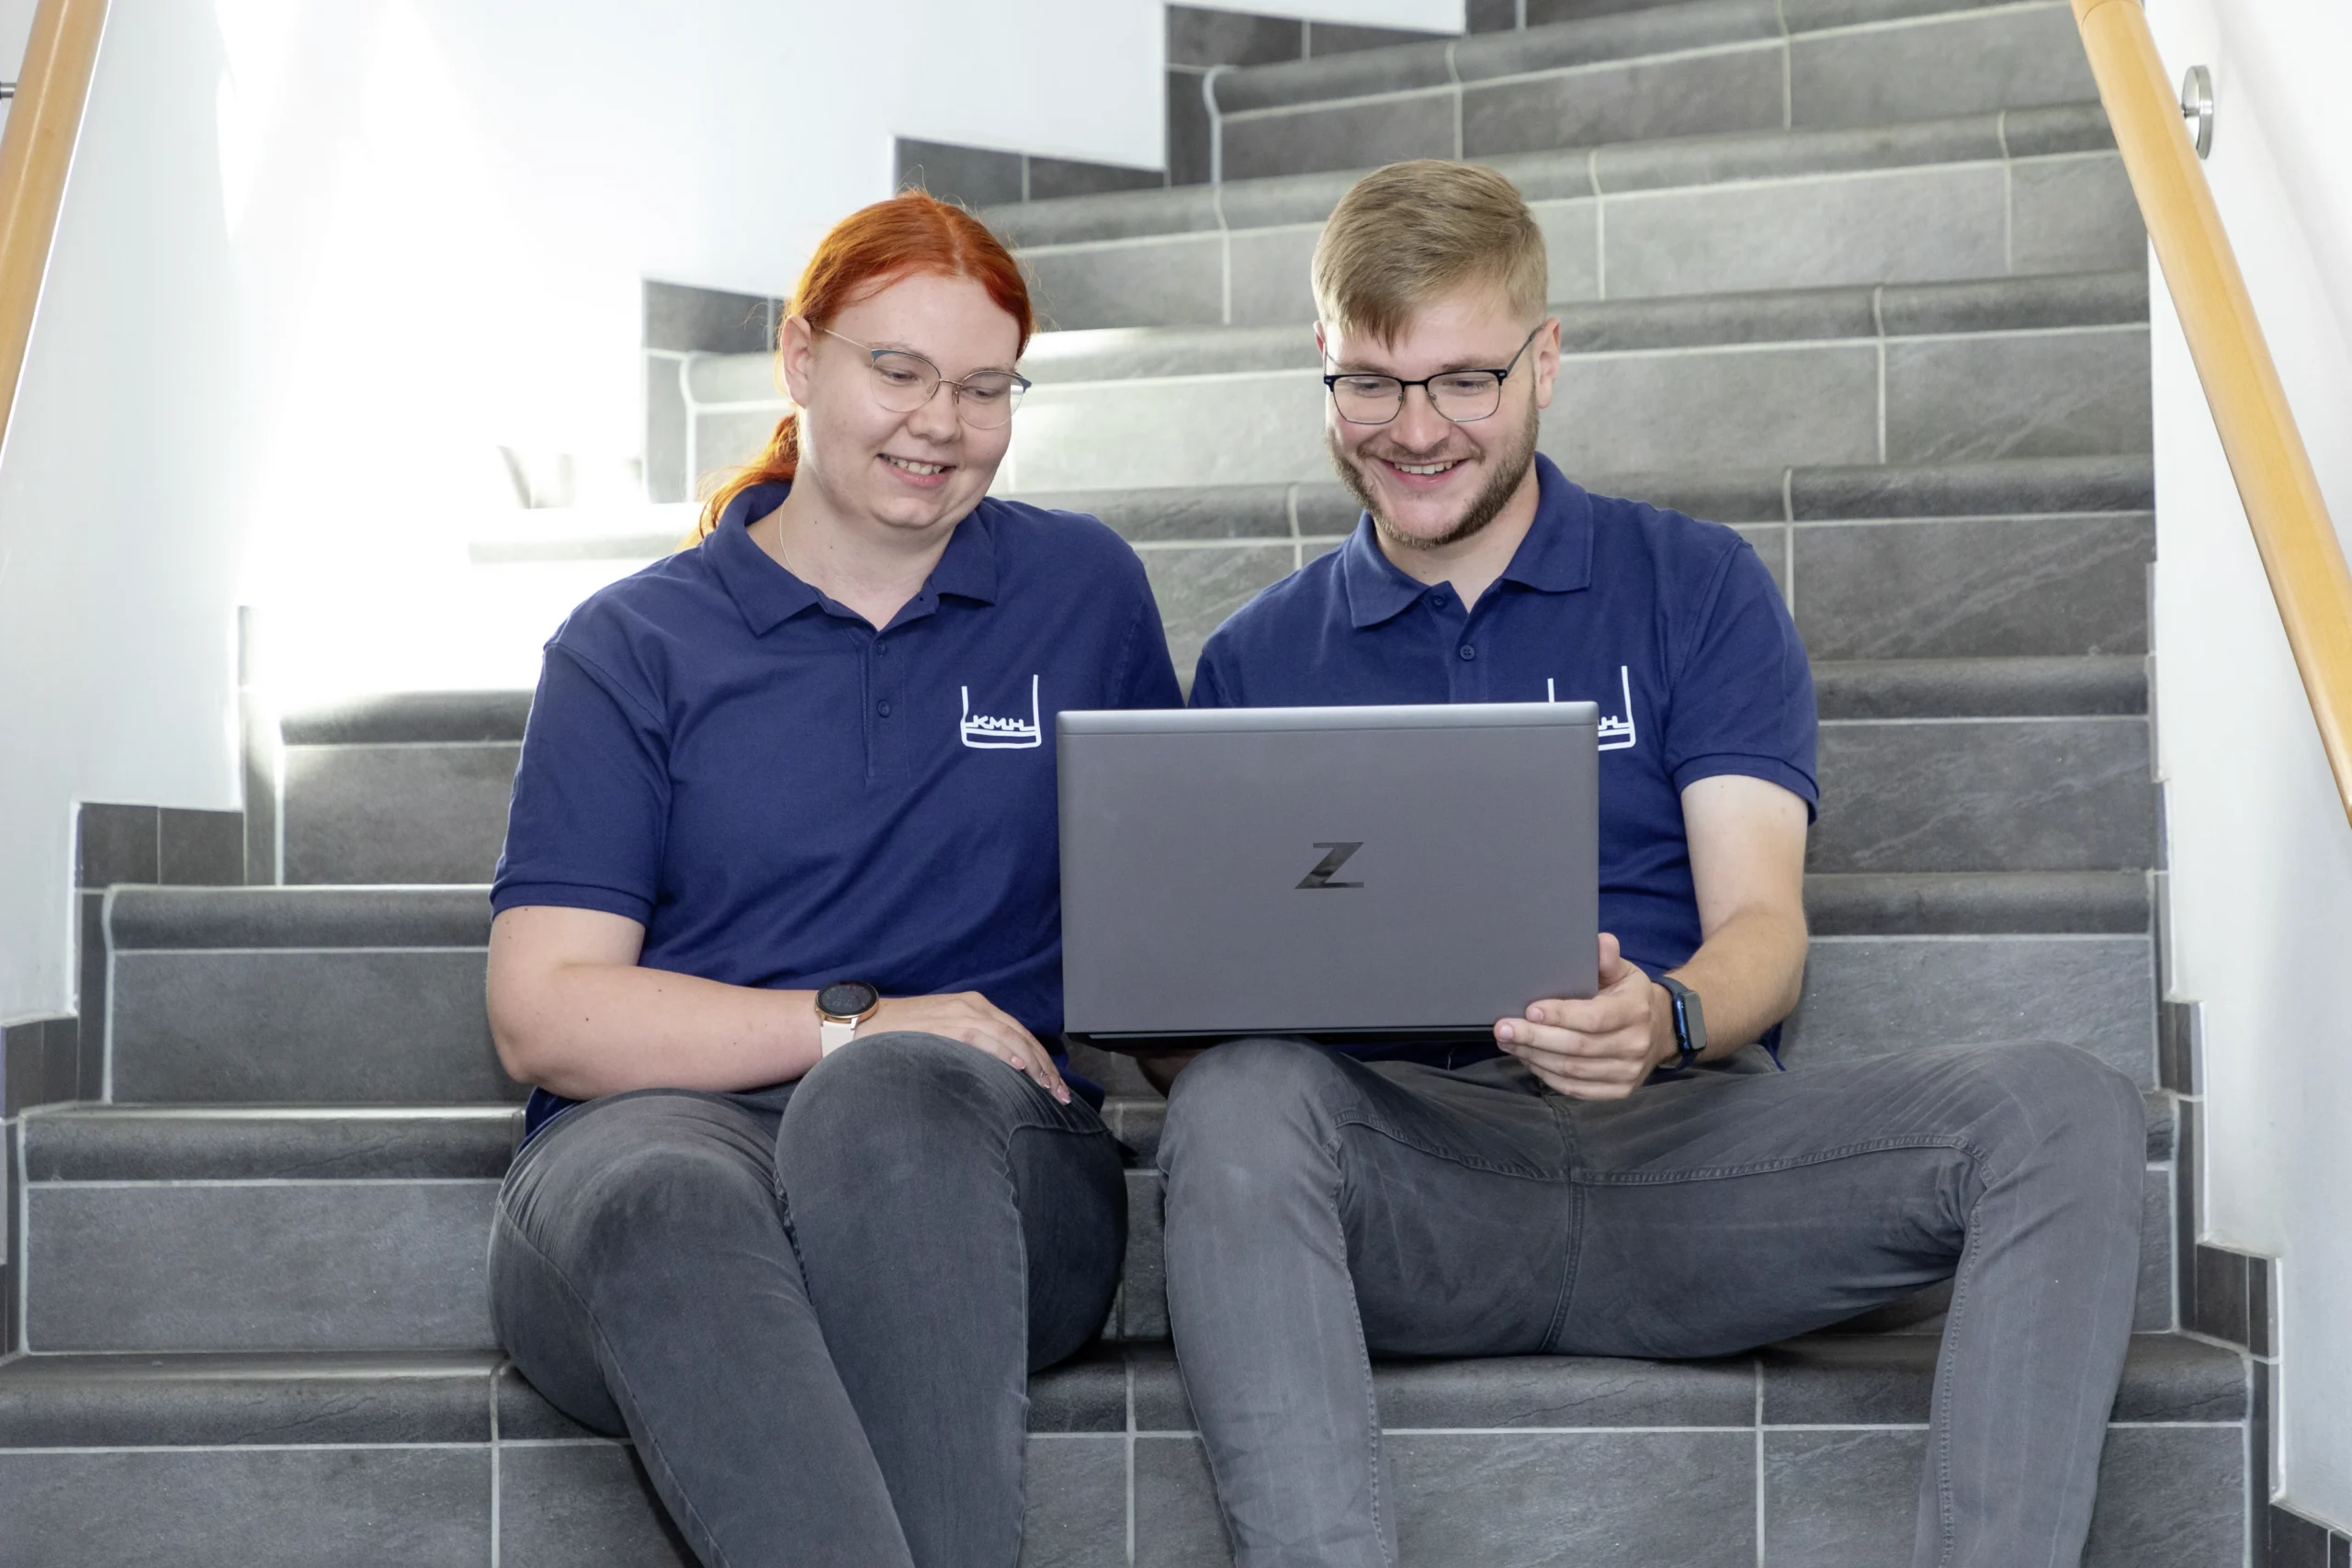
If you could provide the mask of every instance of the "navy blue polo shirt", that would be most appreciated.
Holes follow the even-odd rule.
[[[771,484],[736,497],[707,540],[600,591],[575,609],[547,646],[492,895],[493,909],[544,904],[602,910],[646,927],[639,964],[744,987],[811,989],[841,978],[868,979],[888,996],[979,991],[1049,1043],[1062,1024],[1055,716],[1063,708],[1176,707],[1182,699],[1145,571],[1132,549],[1096,519],[989,498],[957,525],[924,588],[881,631],[793,576],[752,541],[746,526],[781,503],[789,486]],[[539,1090],[526,1122],[533,1130],[569,1102]]]
[[[1679,794],[1695,780],[1725,773],[1764,778],[1816,805],[1815,698],[1807,660],[1789,615],[1761,559],[1734,530],[1645,504],[1589,494],[1540,455],[1538,514],[1506,570],[1472,609],[1446,586],[1418,582],[1383,556],[1368,515],[1345,544],[1266,590],[1212,635],[1201,656],[1191,700],[1197,706],[1267,706],[1592,700],[1600,705],[1599,861],[1600,919],[1628,958],[1652,975],[1687,962],[1702,939]]]

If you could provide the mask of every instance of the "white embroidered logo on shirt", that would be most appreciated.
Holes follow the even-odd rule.
[[[1038,695],[1038,676],[1032,674],[1032,713],[1027,720],[975,715],[970,711],[969,686],[961,687],[963,716],[959,725],[962,745],[974,749],[1026,749],[1042,747],[1043,735]]]
[[[1637,735],[1630,688],[1630,675],[1628,667],[1621,665],[1621,687],[1623,702],[1623,717],[1604,716],[1599,718],[1597,729],[1599,750],[1631,749],[1637,745]],[[1547,678],[1547,702],[1557,702],[1555,679]]]

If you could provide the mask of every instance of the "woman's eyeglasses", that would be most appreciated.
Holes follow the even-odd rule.
[[[869,356],[876,401],[887,411],[899,414],[912,413],[928,403],[943,386],[952,387],[955,405],[963,423],[977,428],[998,428],[1006,425],[1032,383],[1015,373],[999,370],[980,370],[959,379],[947,378],[925,356],[905,350],[872,347],[827,329],[817,329],[824,334],[864,350]]]

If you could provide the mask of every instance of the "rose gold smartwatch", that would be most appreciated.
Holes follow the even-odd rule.
[[[876,1012],[881,998],[876,987],[865,981],[844,980],[831,983],[815,993],[815,1007],[820,1021],[820,1055],[827,1055],[854,1040],[857,1028]]]

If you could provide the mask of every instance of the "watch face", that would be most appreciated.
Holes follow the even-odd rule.
[[[820,1015],[841,1019],[856,1019],[867,1013],[878,1004],[879,997],[876,987],[863,981],[848,980],[832,983],[818,992],[814,1005]]]

